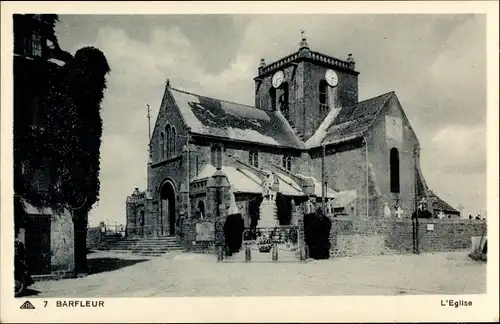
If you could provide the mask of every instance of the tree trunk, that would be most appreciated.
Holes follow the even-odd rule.
[[[74,237],[74,250],[75,270],[75,274],[87,273],[87,249],[86,245],[87,223],[87,215],[81,211],[73,211]]]

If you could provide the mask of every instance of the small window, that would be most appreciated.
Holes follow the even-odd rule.
[[[211,164],[215,166],[216,168],[218,167],[222,167],[222,150],[221,146],[216,144],[217,145],[212,146],[211,151]]]
[[[392,148],[390,151],[390,188],[391,192],[396,193],[400,193],[400,170],[399,153],[397,149],[398,148]]]
[[[276,109],[276,89],[273,87],[271,87],[269,91],[270,102],[271,104],[270,109],[271,111],[275,111]]]
[[[31,183],[32,183],[32,188],[36,191],[41,192],[45,192],[49,191],[50,183],[50,179],[48,171],[44,169],[38,168],[33,170],[32,175],[33,179]]]
[[[259,156],[257,151],[251,151],[249,154],[249,164],[257,168],[259,167]]]
[[[175,156],[176,154],[176,132],[175,128],[172,128],[171,143],[171,156]]]
[[[166,158],[168,158],[170,157],[171,147],[171,129],[170,125],[167,125],[166,128],[166,132],[165,130],[166,135],[165,146]]]
[[[283,158],[283,162],[282,164],[283,168],[289,171],[291,171],[291,157],[286,155]]]
[[[39,31],[35,30],[32,35],[31,46],[31,53],[33,56],[40,57],[42,56],[42,43]]]
[[[160,158],[162,161],[165,157],[165,137],[163,133],[164,132],[160,133],[160,141],[159,145],[160,153]]]
[[[195,174],[198,175],[200,170],[199,169],[199,157],[198,153],[196,153],[195,158]]]
[[[321,80],[319,86],[319,107],[321,112],[325,112],[328,111],[328,85],[326,81],[325,80]]]

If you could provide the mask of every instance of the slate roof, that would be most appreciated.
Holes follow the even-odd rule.
[[[443,200],[435,194],[430,190],[429,189],[428,198],[432,200],[432,206],[434,210],[442,210],[443,212],[454,213],[459,214],[459,211],[458,211]]]
[[[279,111],[266,111],[249,106],[207,97],[191,93],[176,89],[170,88],[169,90],[185,121],[192,133],[203,135],[215,136],[229,139],[293,148],[304,148],[304,144],[296,134],[283,116]]]
[[[366,132],[373,123],[390,98],[396,95],[393,91],[385,94],[359,102],[358,104],[340,109],[332,109],[329,114],[325,119],[323,124],[319,127],[317,133],[312,136],[306,143],[306,147],[316,147],[325,144],[333,144],[342,142],[360,137]]]
[[[424,196],[432,201],[432,205],[433,209],[455,214],[461,213],[443,200],[432,191],[428,188],[421,171],[419,166],[416,171],[417,173],[416,182],[417,190],[417,194],[419,197]]]

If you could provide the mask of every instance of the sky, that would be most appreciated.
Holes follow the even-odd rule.
[[[154,125],[167,78],[173,87],[205,95],[249,105],[254,105],[254,80],[260,59],[265,58],[268,63],[296,51],[304,28],[310,49],[341,58],[353,53],[359,75],[359,97],[363,100],[391,91],[395,91],[419,139],[421,147],[421,165],[428,187],[454,207],[464,206],[463,215],[486,213],[486,20],[484,15],[418,15],[402,14],[380,15],[213,15],[61,15],[56,31],[61,47],[73,54],[83,46],[94,46],[103,51],[112,69],[108,78],[102,113],[104,126],[101,150],[100,199],[91,212],[89,221],[92,226],[102,221],[125,224],[125,198],[137,187],[144,191],[146,184],[148,125],[145,108],[148,103],[152,110],[151,124]]]

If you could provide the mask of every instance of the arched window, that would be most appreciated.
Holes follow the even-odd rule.
[[[325,80],[321,80],[319,84],[319,107],[321,112],[329,111],[328,110],[328,85],[326,81]]]
[[[285,82],[281,85],[282,93],[279,98],[279,108],[282,113],[287,120],[289,119],[289,86],[287,82]]]
[[[286,155],[284,156],[283,157],[283,168],[289,171],[291,171],[291,157]]]
[[[276,89],[273,87],[271,87],[269,91],[270,103],[271,101],[270,109],[271,111],[275,111],[276,109]]]
[[[211,164],[215,166],[216,168],[218,167],[222,167],[222,149],[220,145],[216,144],[217,145],[213,145],[211,149]]]
[[[198,204],[198,210],[200,214],[199,215],[200,218],[204,218],[205,216],[205,207],[204,202],[200,200]]]
[[[259,158],[258,151],[250,151],[249,156],[249,164],[257,168],[259,167]]]
[[[399,153],[397,149],[393,147],[390,151],[390,188],[391,192],[396,193],[400,193],[400,172]]]
[[[166,142],[165,140],[166,147],[165,152],[166,150],[166,158],[168,158],[170,157],[171,147],[171,129],[170,125],[167,125],[166,128]]]
[[[174,127],[172,127],[171,142],[171,156],[175,156],[176,154],[176,131]]]
[[[160,135],[160,141],[159,145],[160,153],[160,160],[163,160],[165,157],[165,138],[163,132],[161,132]]]

